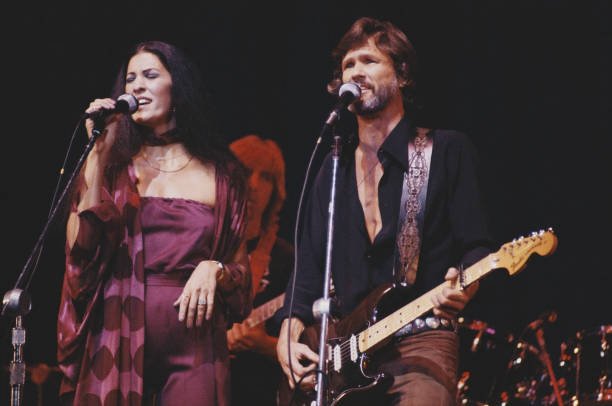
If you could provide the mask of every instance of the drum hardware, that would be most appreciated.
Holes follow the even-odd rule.
[[[580,349],[579,345],[578,345],[572,349],[566,342],[561,342],[558,367],[563,376],[559,381],[563,380],[565,398],[569,399],[569,406],[579,406],[580,402],[578,394],[579,390],[577,375],[576,371],[580,371],[580,364],[578,356]],[[573,379],[573,386],[570,390],[570,384]]]
[[[464,405],[468,405],[469,401],[466,394],[467,394],[469,388],[468,383],[471,374],[470,371],[463,371],[460,376],[457,383],[457,393],[460,400],[460,404]]]
[[[518,350],[518,355],[511,359],[509,363],[508,368],[514,368],[519,366],[525,361],[526,357],[527,351],[532,354],[537,356],[541,355],[539,349],[529,343],[525,341],[519,340],[516,345],[516,349]]]
[[[550,378],[550,383],[553,388],[555,398],[559,406],[563,406],[563,400],[560,389],[559,384],[554,372],[548,351],[546,349],[546,344],[544,336],[544,332],[541,326],[536,330],[536,336],[538,343],[540,347],[540,358],[546,367]],[[556,313],[555,315],[555,321],[556,319]]]
[[[546,322],[556,322],[556,313],[551,312],[529,323],[517,338],[507,334],[505,344],[499,334],[484,321],[458,319],[463,345],[462,354],[467,363],[461,371],[457,384],[458,403],[465,406],[500,405],[540,405],[595,406],[612,405],[612,360],[610,355],[612,344],[612,325],[601,325],[591,331],[583,330],[576,332],[574,337],[561,342],[557,352],[548,352],[549,344],[545,338]],[[499,376],[490,365],[491,359],[496,357],[501,360],[501,369]],[[502,348],[507,348],[506,356],[499,357]]]
[[[586,405],[612,405],[612,365],[610,361],[610,343],[612,332],[612,325],[602,325],[592,331],[580,330],[575,333],[575,338],[562,343],[559,362],[559,366],[568,372],[567,376],[573,376],[573,395],[569,398],[571,406]]]
[[[568,380],[564,373],[558,374],[555,369],[559,366],[552,362],[544,332],[547,325],[556,322],[558,314],[554,311],[546,311],[533,321],[526,325],[522,332],[514,342],[513,351],[507,363],[506,370],[499,387],[495,389],[496,399],[493,403],[505,405],[527,404],[532,405],[552,405],[563,406],[570,397],[568,385],[573,380]]]
[[[608,357],[610,348],[610,344],[608,340],[608,334],[612,333],[612,325],[602,325],[599,332],[600,338],[600,348],[599,355],[602,360],[602,367],[598,381],[599,385],[598,389],[595,395],[595,399],[598,401],[612,401],[612,381],[609,374],[611,365],[610,366]]]
[[[511,340],[504,336],[487,322],[481,320],[459,317],[457,326],[460,339],[460,372],[457,384],[457,404],[465,406],[486,406],[493,397],[493,392],[499,376],[503,373],[511,348]]]

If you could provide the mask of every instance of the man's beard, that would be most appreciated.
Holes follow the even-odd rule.
[[[374,93],[370,86],[371,97],[363,101],[360,100],[354,103],[351,107],[354,114],[366,116],[374,114],[383,110],[388,104],[391,99],[400,91],[397,79],[392,82],[380,88]]]

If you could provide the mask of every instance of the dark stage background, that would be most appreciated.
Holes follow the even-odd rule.
[[[490,276],[480,295],[465,312],[468,317],[487,322],[500,333],[520,334],[526,325],[548,310],[558,312],[557,321],[544,325],[551,352],[579,330],[591,331],[612,322],[612,280],[608,258],[610,247],[610,156],[612,2],[602,1],[379,1],[332,2],[312,0],[269,5],[261,2],[188,5],[170,1],[162,7],[148,2],[108,4],[86,1],[68,5],[62,2],[13,5],[2,14],[4,125],[1,195],[4,237],[0,285],[3,293],[12,287],[44,225],[67,145],[80,116],[92,98],[107,96],[122,55],[136,40],[165,39],[182,47],[197,60],[209,81],[221,126],[229,141],[251,132],[276,139],[286,155],[288,196],[281,235],[292,241],[299,195],[311,150],[334,99],[324,90],[331,71],[329,52],[352,21],[363,14],[391,20],[405,30],[415,47],[419,58],[418,91],[424,105],[423,124],[467,131],[481,156],[483,184],[494,236],[500,244],[542,228],[553,227],[559,239],[558,249],[551,257],[532,257],[525,271],[511,278],[502,273]],[[28,336],[24,350],[27,363],[55,363],[55,320],[63,271],[63,225],[53,225],[30,287],[34,307],[24,321]],[[2,318],[0,350],[2,364],[7,365],[11,355],[10,330],[15,320]],[[80,129],[74,154],[81,153],[86,135]],[[2,399],[7,399],[8,379],[0,382]],[[329,150],[329,141],[322,142],[321,155]]]

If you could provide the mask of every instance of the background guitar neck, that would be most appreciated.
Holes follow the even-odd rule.
[[[267,320],[272,317],[277,310],[283,305],[285,295],[284,293],[280,295],[261,305],[254,309],[248,317],[242,322],[249,327],[253,327]]]

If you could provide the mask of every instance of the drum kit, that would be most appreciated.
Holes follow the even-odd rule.
[[[601,325],[591,330],[580,330],[573,336],[561,342],[558,348],[550,346],[545,335],[545,328],[556,321],[556,312],[549,312],[526,326],[520,335],[504,334],[482,320],[460,318],[458,330],[461,342],[460,361],[460,371],[457,388],[458,405],[470,406],[555,405],[559,406],[612,405],[612,357],[610,347],[612,343],[612,325]]]

